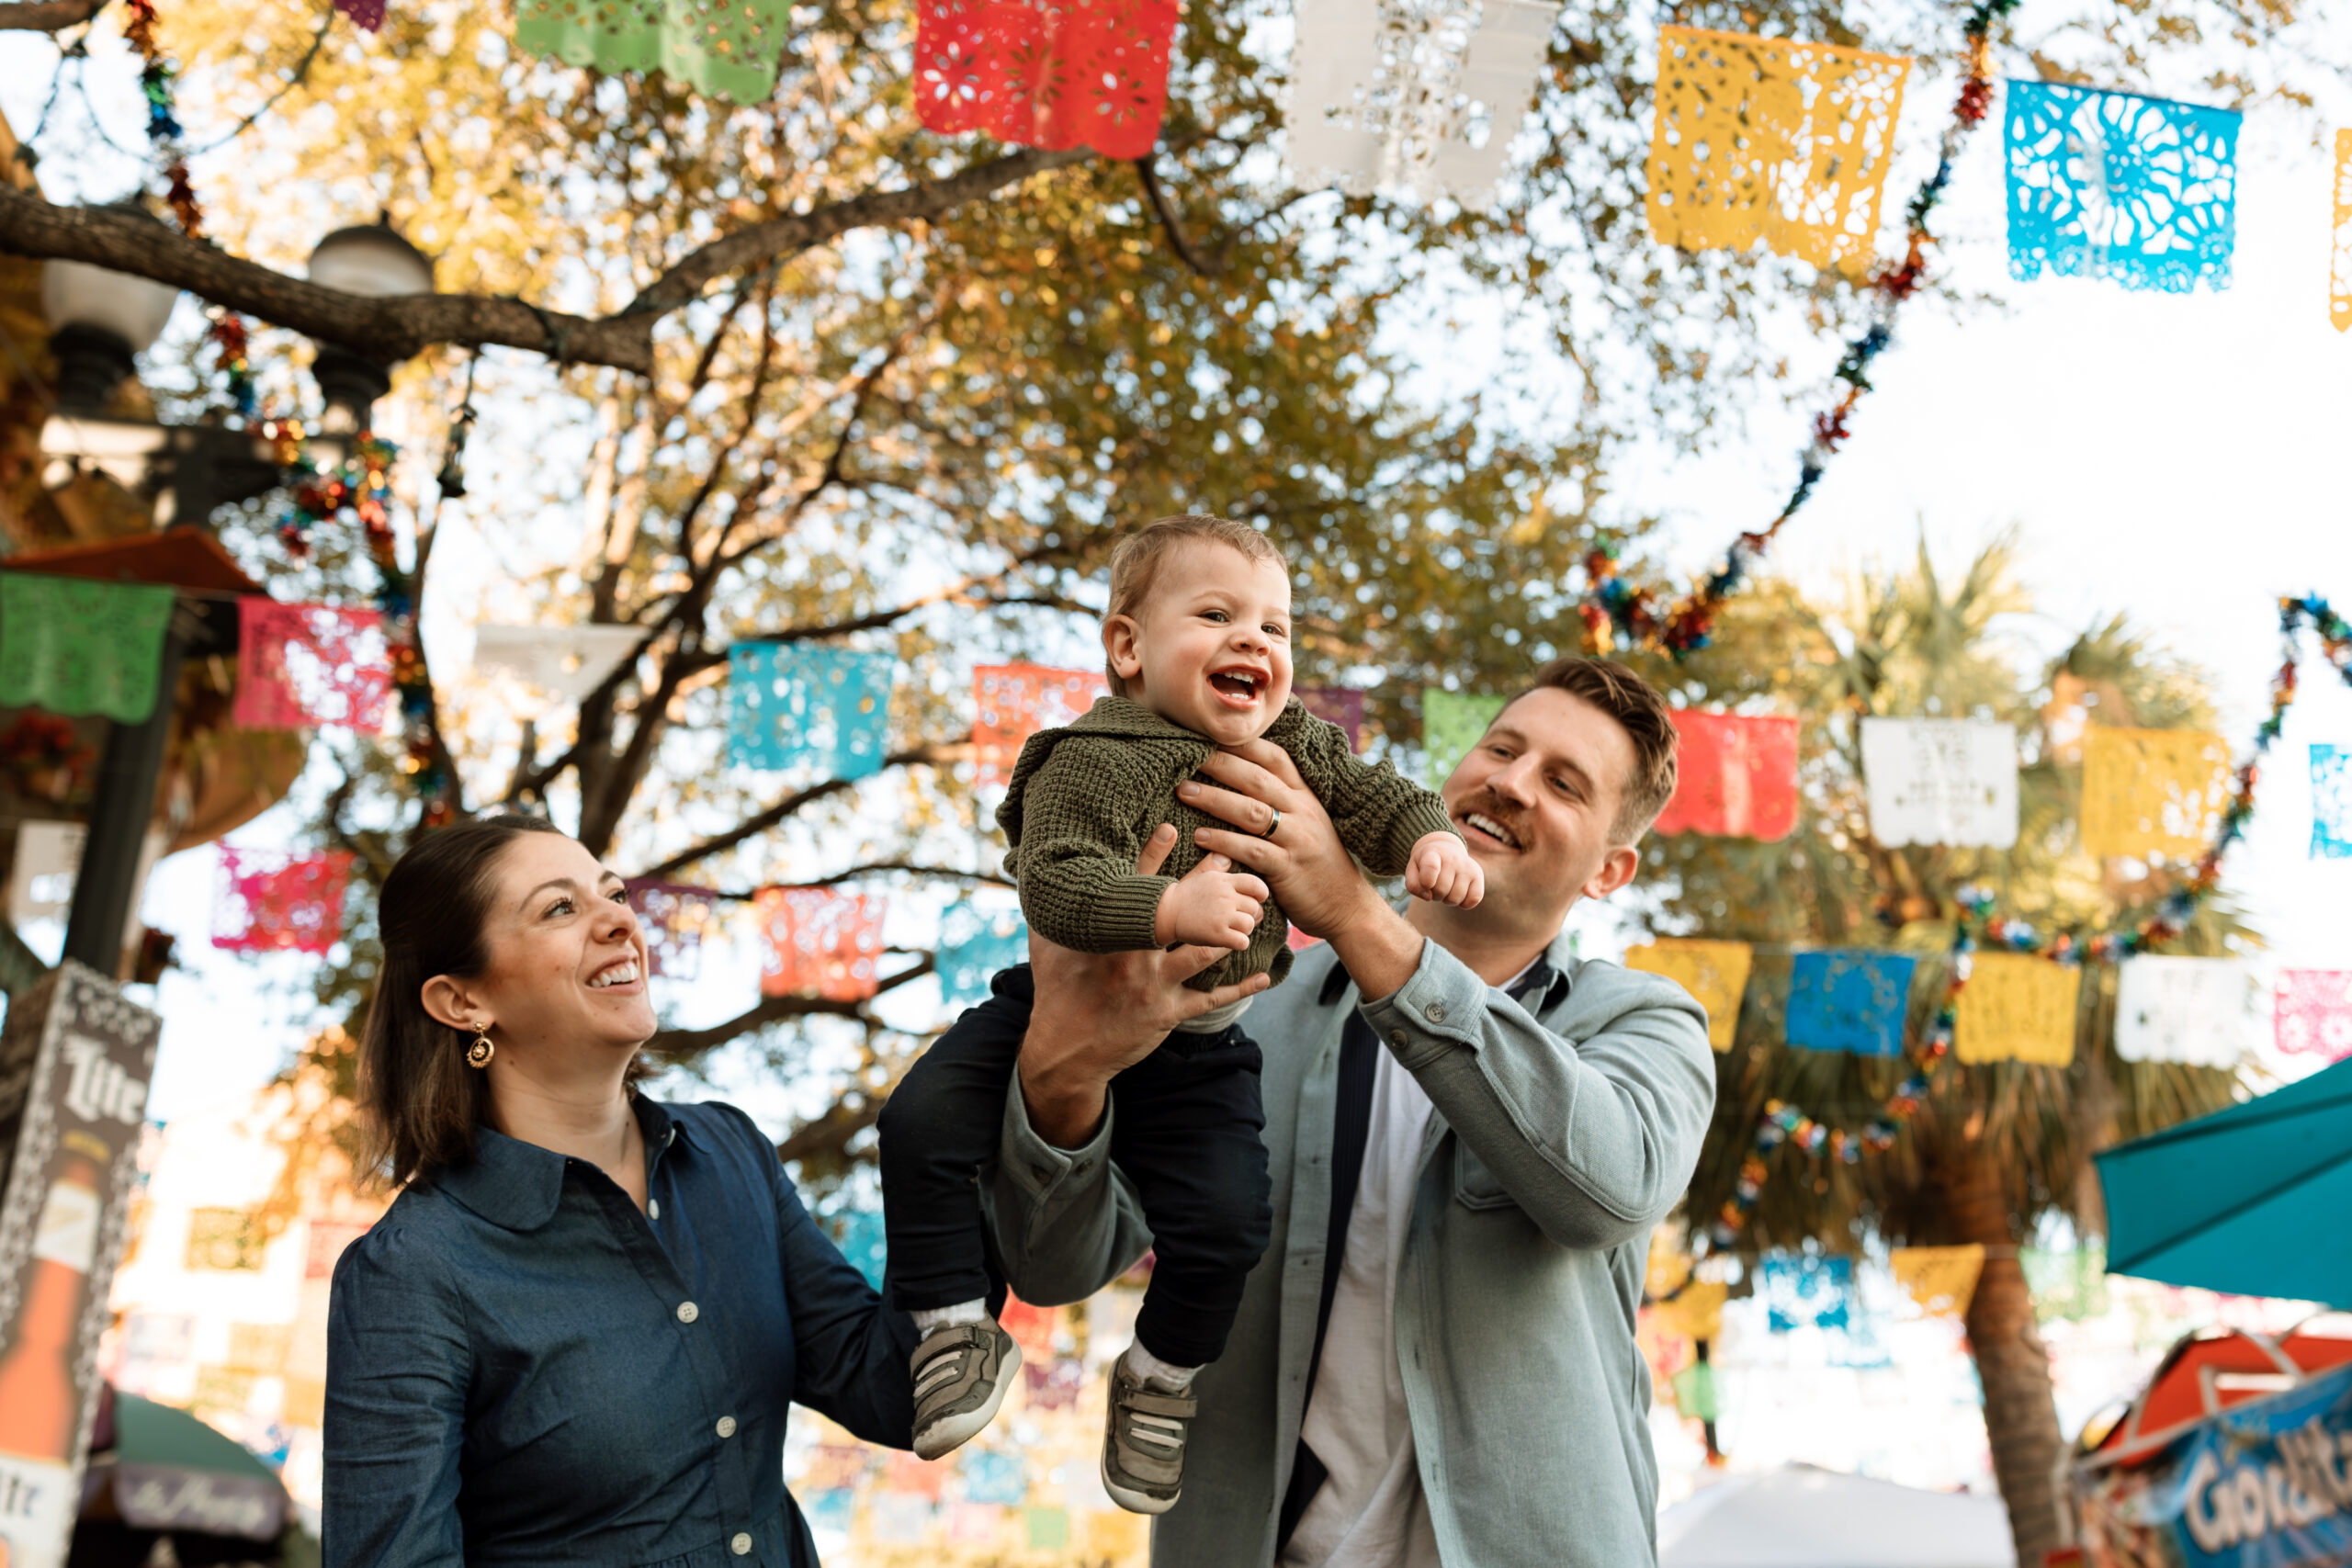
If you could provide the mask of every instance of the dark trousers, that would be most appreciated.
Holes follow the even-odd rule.
[[[1239,1306],[1247,1277],[1270,1242],[1272,1219],[1258,1047],[1237,1025],[1213,1036],[1173,1032],[1153,1054],[1113,1079],[1111,1156],[1137,1194],[1157,1258],[1136,1325],[1136,1337],[1150,1354],[1179,1366],[1201,1366],[1220,1357]],[[888,1268],[895,1306],[912,1312],[984,1298],[991,1291],[978,1187],[980,1168],[997,1158],[1005,1098],[1035,998],[1031,971],[1025,964],[995,976],[990,998],[969,1010],[915,1064],[887,1102],[878,1122]]]

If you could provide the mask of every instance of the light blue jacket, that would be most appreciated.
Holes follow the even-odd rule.
[[[1402,990],[1363,1008],[1367,1021],[1434,1101],[1395,1304],[1396,1339],[1424,1486],[1445,1568],[1642,1568],[1655,1562],[1656,1464],[1646,1425],[1651,1380],[1634,1339],[1649,1233],[1682,1196],[1713,1108],[1714,1076],[1702,1010],[1669,980],[1571,956],[1563,939],[1549,953],[1556,976],[1530,1013],[1431,942]],[[1345,1013],[1359,998],[1327,945],[1303,952],[1288,982],[1256,999],[1246,1024],[1264,1051],[1263,1087],[1274,1218],[1272,1245],[1252,1274],[1227,1355],[1203,1373],[1182,1502],[1154,1524],[1153,1562],[1160,1568],[1267,1568],[1300,1430],[1327,1246],[1338,1062]],[[999,1162],[983,1196],[1012,1287],[1023,1299],[1046,1304],[1083,1300],[1134,1263],[1150,1241],[1132,1189],[1106,1161],[1108,1125],[1082,1150],[1059,1151],[1035,1135],[1016,1086],[1009,1095]]]

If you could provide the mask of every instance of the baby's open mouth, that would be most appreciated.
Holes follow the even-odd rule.
[[[1254,698],[1267,682],[1267,678],[1253,671],[1242,670],[1212,672],[1210,679],[1213,687],[1223,694],[1238,697]]]

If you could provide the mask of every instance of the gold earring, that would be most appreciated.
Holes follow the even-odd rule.
[[[486,1068],[494,1055],[495,1048],[493,1043],[490,1040],[486,1026],[478,1032],[477,1036],[466,1053],[466,1059],[469,1065],[478,1069]]]

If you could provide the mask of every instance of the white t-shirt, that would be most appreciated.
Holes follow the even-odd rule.
[[[1433,1106],[1415,1077],[1385,1049],[1378,1049],[1363,1165],[1346,1235],[1345,1251],[1301,1437],[1329,1472],[1279,1558],[1280,1568],[1442,1568],[1422,1485],[1396,1348],[1393,1307],[1398,1266],[1408,1238],[1421,1145]]]

